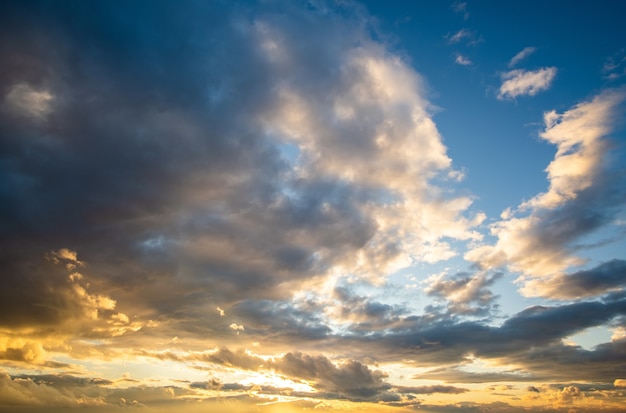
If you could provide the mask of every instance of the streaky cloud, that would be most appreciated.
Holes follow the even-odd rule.
[[[536,51],[536,47],[532,47],[528,46],[530,47],[526,47],[515,55],[509,62],[508,67],[512,67],[516,66],[519,62],[523,60],[532,54]]]
[[[532,71],[528,71],[521,69],[517,69],[506,72],[501,75],[503,81],[500,87],[497,98],[501,100],[508,99],[513,99],[519,96],[533,96],[540,92],[550,89],[557,72],[557,67],[546,67]]]

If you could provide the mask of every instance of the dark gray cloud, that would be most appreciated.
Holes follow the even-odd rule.
[[[224,299],[251,291],[273,295],[277,283],[318,274],[326,264],[313,256],[321,247],[344,252],[362,246],[371,236],[374,225],[354,208],[358,190],[332,179],[293,179],[275,141],[260,131],[254,120],[266,107],[282,74],[271,72],[254,32],[256,22],[247,19],[245,4],[238,7],[236,19],[231,8],[216,4],[175,5],[164,2],[138,2],[131,6],[98,1],[90,6],[70,1],[60,6],[45,2],[6,3],[2,19],[6,35],[1,37],[0,52],[7,67],[0,79],[0,89],[6,97],[16,88],[32,100],[34,91],[51,95],[45,117],[33,123],[28,114],[5,109],[1,114],[2,131],[0,204],[2,209],[2,262],[5,286],[1,314],[12,314],[9,323],[50,322],[51,317],[61,318],[59,305],[35,299],[55,301],[63,276],[42,276],[52,271],[38,260],[46,251],[68,248],[78,251],[104,288],[122,288],[130,294],[140,288],[146,293],[134,298],[163,313],[174,314],[189,302],[188,290],[220,290]],[[329,51],[315,54],[321,67],[339,57]],[[340,37],[349,45],[358,41],[359,33],[348,30]],[[321,19],[330,31],[344,32],[333,18]],[[304,59],[305,44],[286,44]],[[295,233],[309,231],[309,238],[298,241]],[[318,24],[295,12],[306,26]],[[285,187],[295,195],[288,199],[281,194]],[[305,62],[299,68],[316,69]],[[332,238],[323,228],[333,228]]]
[[[347,398],[353,400],[377,400],[391,388],[390,384],[385,381],[387,375],[380,371],[370,369],[367,365],[355,360],[350,360],[340,363],[335,363],[323,355],[311,355],[298,352],[290,352],[280,357],[267,360],[242,350],[233,351],[227,348],[222,348],[216,352],[208,354],[203,354],[187,359],[190,360],[201,361],[217,365],[251,371],[274,371],[283,375],[292,380],[305,380],[312,383],[313,387],[330,398]],[[220,383],[211,381],[192,384],[194,388],[223,388]],[[169,353],[160,356],[169,359],[180,360],[176,355]],[[432,389],[434,393],[439,390],[445,391],[450,389]]]
[[[434,376],[460,382],[467,380],[471,382],[491,380],[496,381],[539,380],[551,378],[565,379],[568,374],[600,381],[611,381],[618,369],[625,367],[623,357],[619,349],[619,341],[602,344],[591,350],[563,345],[561,340],[593,326],[604,325],[626,313],[626,301],[622,299],[614,301],[600,301],[582,302],[552,307],[539,306],[531,307],[509,318],[500,326],[489,326],[480,322],[463,321],[455,322],[450,319],[433,320],[421,317],[407,317],[402,328],[397,327],[385,333],[365,334],[358,340],[354,337],[342,339],[344,343],[354,349],[351,354],[376,354],[380,361],[403,360],[410,360],[418,366],[448,366],[437,372],[433,371]],[[519,371],[485,374],[454,372],[455,366],[466,361],[468,356],[498,360],[521,367]],[[581,367],[577,360],[586,360],[587,364]],[[341,341],[333,345],[338,346]]]
[[[113,410],[122,409],[130,407],[142,407],[170,401],[192,394],[190,390],[177,387],[147,387],[143,386],[124,388],[109,387],[111,382],[104,379],[63,375],[22,375],[10,376],[6,374],[0,374],[0,398],[2,402],[0,411],[31,411],[28,409],[48,409],[52,411],[65,411],[69,408],[80,408],[86,411],[93,408]]]
[[[393,305],[382,303],[374,298],[362,296],[357,294],[348,286],[336,286],[333,292],[333,298],[336,302],[338,307],[333,317],[342,322],[349,324],[348,330],[358,332],[367,332],[383,330],[391,327],[401,321],[403,316],[408,315],[408,310],[401,305],[397,304]]]
[[[402,393],[418,394],[432,394],[436,393],[455,394],[466,393],[468,389],[461,388],[453,386],[443,385],[432,385],[430,386],[398,387],[397,390]]]
[[[276,340],[278,345],[285,339],[293,344],[292,340],[307,342],[315,346],[317,342],[330,336],[331,330],[321,314],[322,304],[314,301],[303,303],[296,303],[264,300],[260,301],[247,300],[237,304],[233,309],[243,320],[248,332],[260,339]]]
[[[285,332],[276,343],[267,337],[267,342],[280,348],[279,342],[298,342],[304,334],[309,340],[300,344],[303,348],[326,349],[365,358],[375,354],[379,362],[409,361],[418,366],[445,366],[415,377],[421,379],[437,379],[452,382],[482,383],[487,382],[564,380],[570,377],[579,377],[600,383],[613,381],[624,367],[623,343],[619,340],[599,345],[593,350],[563,344],[562,340],[593,326],[607,324],[626,315],[626,301],[620,298],[613,300],[584,302],[552,307],[538,306],[529,308],[509,318],[500,326],[488,326],[479,321],[454,321],[450,318],[434,319],[426,317],[406,316],[384,332],[349,330],[337,336],[325,330],[322,342],[311,336],[319,327],[306,331],[306,322],[296,319],[300,323],[298,328],[292,328],[276,315],[267,315],[266,320],[276,319],[276,324],[260,335],[268,336],[281,325],[285,325]],[[290,377],[325,379],[325,374],[337,373],[335,364],[325,357],[293,354],[269,363],[242,350],[234,351],[225,348],[213,354],[193,359],[199,361],[254,370],[272,368]],[[497,359],[501,363],[517,366],[516,369],[494,373],[472,373],[457,368],[471,357]],[[316,372],[325,365],[325,373]],[[310,369],[315,373],[307,373],[304,369]],[[389,390],[382,384],[380,390]]]
[[[553,278],[546,282],[545,289],[551,289],[548,293],[552,297],[564,299],[572,299],[595,296],[606,294],[611,290],[622,289],[626,284],[626,261],[619,259],[614,259],[587,270],[583,270],[568,274],[560,275]]]
[[[503,273],[486,274],[488,273],[478,273],[474,274],[468,273],[460,272],[452,276],[439,275],[431,277],[427,280],[429,283],[425,290],[427,294],[447,302],[448,312],[455,314],[474,315],[483,316],[492,314],[493,307],[498,296],[492,293],[489,287],[502,277]]]
[[[416,379],[424,379],[441,380],[454,383],[489,383],[512,382],[539,382],[543,380],[550,380],[550,376],[544,376],[527,372],[520,369],[513,369],[508,371],[498,372],[470,372],[465,370],[461,370],[457,365],[453,367],[446,367],[436,368],[425,373],[413,376]]]
[[[389,389],[390,385],[383,380],[388,376],[383,372],[372,370],[358,361],[352,360],[336,365],[324,356],[312,356],[300,353],[288,353],[280,359],[271,364],[278,371],[292,377],[297,377],[316,381],[316,387],[332,393],[336,392],[354,399],[374,399],[380,393]]]
[[[230,390],[232,386],[224,385],[220,380],[215,378],[205,382],[194,382],[189,384],[189,387],[193,389],[194,388],[208,390],[218,390],[226,388]]]

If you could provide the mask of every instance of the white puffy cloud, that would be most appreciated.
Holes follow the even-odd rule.
[[[501,75],[503,82],[499,90],[498,99],[515,98],[519,96],[528,95],[533,96],[542,91],[549,89],[557,72],[556,67],[547,67],[532,71],[528,71],[521,69],[512,70]]]

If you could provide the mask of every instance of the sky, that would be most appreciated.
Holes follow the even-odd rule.
[[[616,1],[324,1],[6,0],[0,7],[0,412],[225,412],[294,413],[306,412],[455,413],[617,413],[626,409],[626,27],[623,23],[626,5]]]

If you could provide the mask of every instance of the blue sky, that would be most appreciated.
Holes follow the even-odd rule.
[[[0,270],[0,411],[168,411],[299,412],[307,410],[382,412],[612,412],[623,411],[626,363],[626,213],[625,172],[626,30],[623,26],[624,7],[618,2],[357,1],[31,1],[5,1],[0,7]]]

